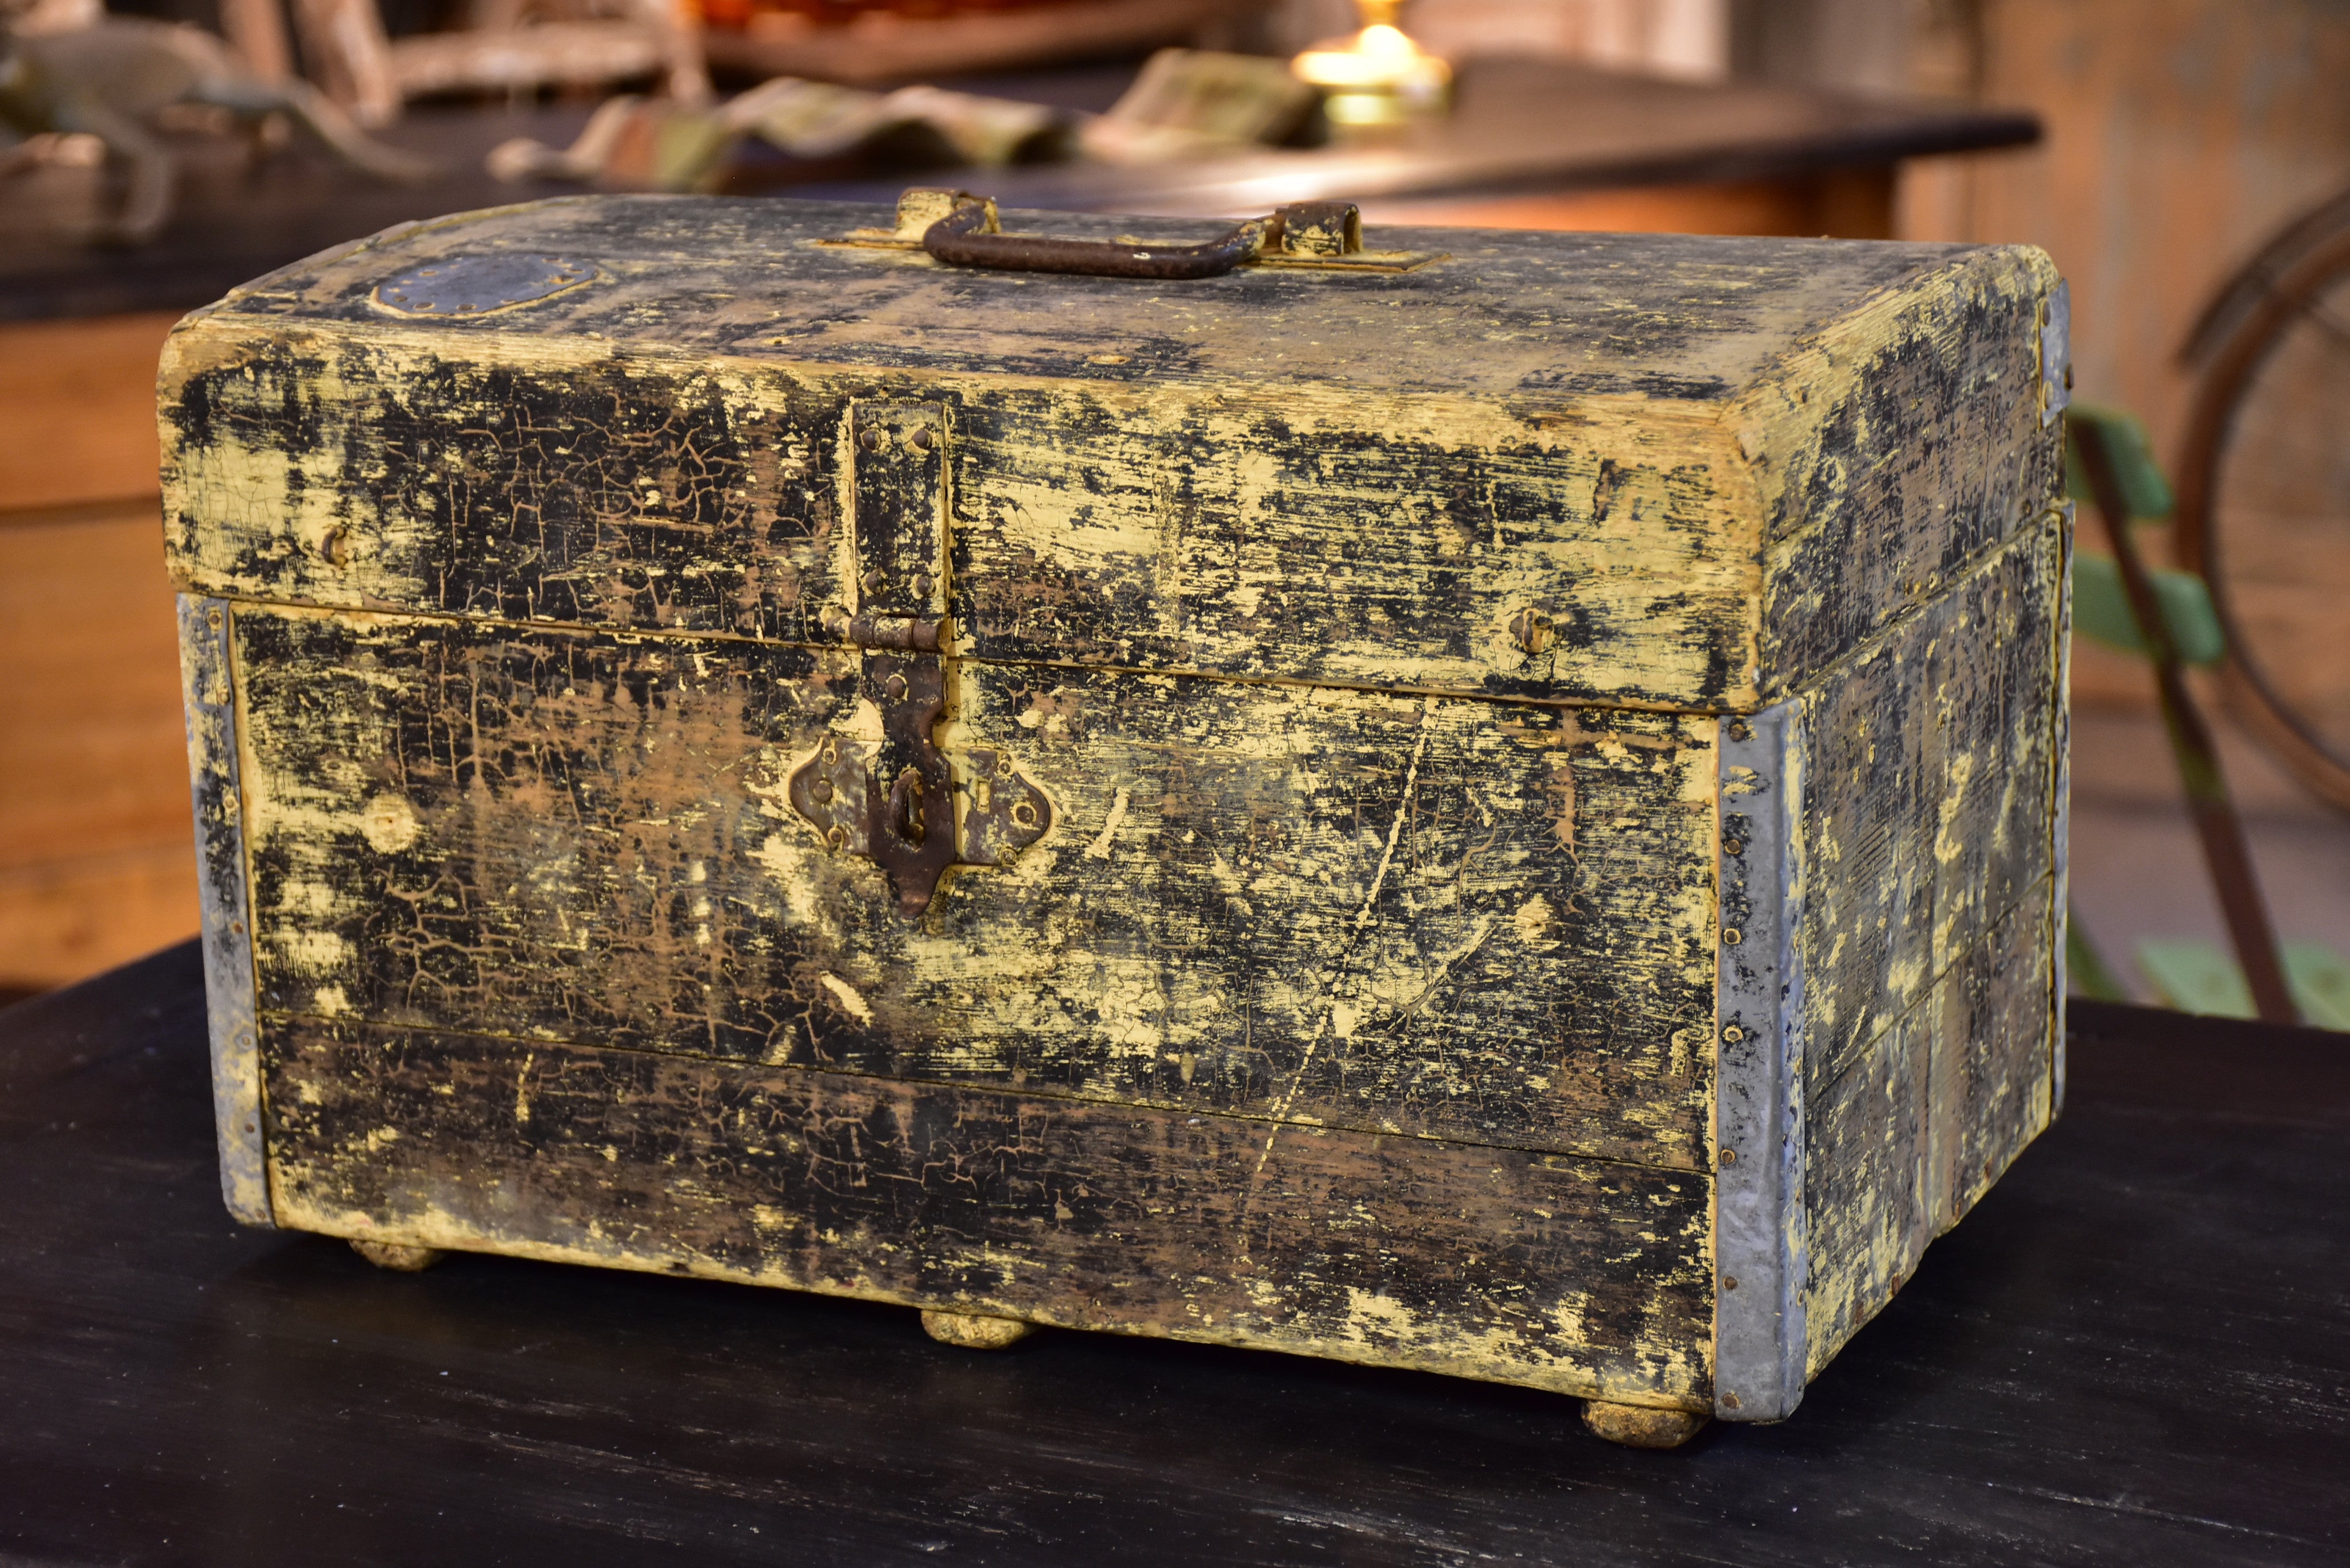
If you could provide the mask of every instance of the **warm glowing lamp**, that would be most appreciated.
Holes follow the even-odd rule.
[[[1328,119],[1340,128],[1389,125],[1444,109],[1449,95],[1451,71],[1441,58],[1427,53],[1393,24],[1399,0],[1356,0],[1363,28],[1350,36],[1326,40],[1295,57],[1292,69],[1298,78],[1323,90]]]

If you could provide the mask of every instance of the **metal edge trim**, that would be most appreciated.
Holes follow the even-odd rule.
[[[2054,674],[2054,774],[2052,817],[2052,929],[2053,932],[2051,1075],[2048,1118],[2051,1123],[2062,1113],[2067,1085],[2066,1000],[2069,989],[2067,945],[2069,932],[2070,660],[2072,647],[2071,570],[2074,538],[2073,503],[2065,500],[2054,509],[2057,532],[2058,612],[2056,618]]]
[[[1721,922],[1716,1030],[1714,1414],[1724,1421],[1774,1421],[1791,1415],[1803,1397],[1808,1351],[1804,1300],[1808,1271],[1804,1192],[1805,1133],[1802,1103],[1802,978],[1792,944],[1800,883],[1793,834],[1801,791],[1793,745],[1799,699],[1790,699],[1747,718],[1722,722],[1719,754],[1721,843],[1740,849],[1718,857]]]
[[[2039,353],[2041,425],[2043,430],[2057,423],[2070,404],[2072,383],[2068,282],[2060,278],[2044,297],[2039,328]]]
[[[248,905],[231,639],[232,607],[223,599],[182,594],[178,597],[182,688],[202,919],[202,944],[222,1193],[232,1217],[247,1225],[276,1225],[268,1188],[255,1005],[255,976]]]

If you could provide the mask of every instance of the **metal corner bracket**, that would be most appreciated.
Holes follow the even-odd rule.
[[[1728,1421],[1773,1421],[1790,1416],[1803,1398],[1808,1357],[1804,1290],[1807,1282],[1801,974],[1791,940],[1800,886],[1792,829],[1798,816],[1800,784],[1792,747],[1800,700],[1789,700],[1753,715],[1722,719],[1719,756],[1719,873],[1721,942],[1718,948],[1715,1191],[1715,1416]]]
[[[202,943],[223,1196],[233,1217],[246,1225],[275,1226],[267,1178],[255,1000],[255,976],[243,826],[232,639],[233,607],[225,600],[182,594],[178,600],[183,698],[202,915]]]

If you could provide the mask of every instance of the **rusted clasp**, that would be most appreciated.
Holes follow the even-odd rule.
[[[938,403],[858,403],[851,406],[851,528],[860,599],[856,614],[837,610],[828,628],[860,649],[859,708],[879,713],[880,733],[834,732],[788,776],[787,798],[835,852],[869,857],[886,873],[900,915],[916,919],[927,909],[946,869],[957,865],[1005,866],[1045,833],[1053,817],[1047,798],[997,751],[975,747],[950,755],[935,744],[934,729],[945,711],[950,664],[946,655],[945,406]]]
[[[1099,241],[1002,233],[997,207],[991,199],[958,190],[913,187],[900,196],[893,229],[861,229],[819,244],[887,250],[920,250],[941,263],[956,266],[1159,280],[1203,279],[1222,275],[1243,266],[1320,268],[1379,273],[1406,272],[1445,258],[1441,254],[1365,250],[1359,213],[1351,202],[1321,202],[1289,204],[1263,217],[1245,220],[1216,238],[1187,246],[1127,238]]]

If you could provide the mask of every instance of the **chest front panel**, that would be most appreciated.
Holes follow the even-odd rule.
[[[1053,829],[1005,865],[956,868],[920,919],[905,918],[872,861],[837,847],[787,800],[793,770],[858,725],[857,651],[241,607],[234,614],[261,1010],[276,1014],[437,1027],[1406,1131],[1689,1167],[1702,1158],[1711,999],[1711,722],[951,659],[951,704],[937,733],[962,797],[1008,763],[1049,799]]]

